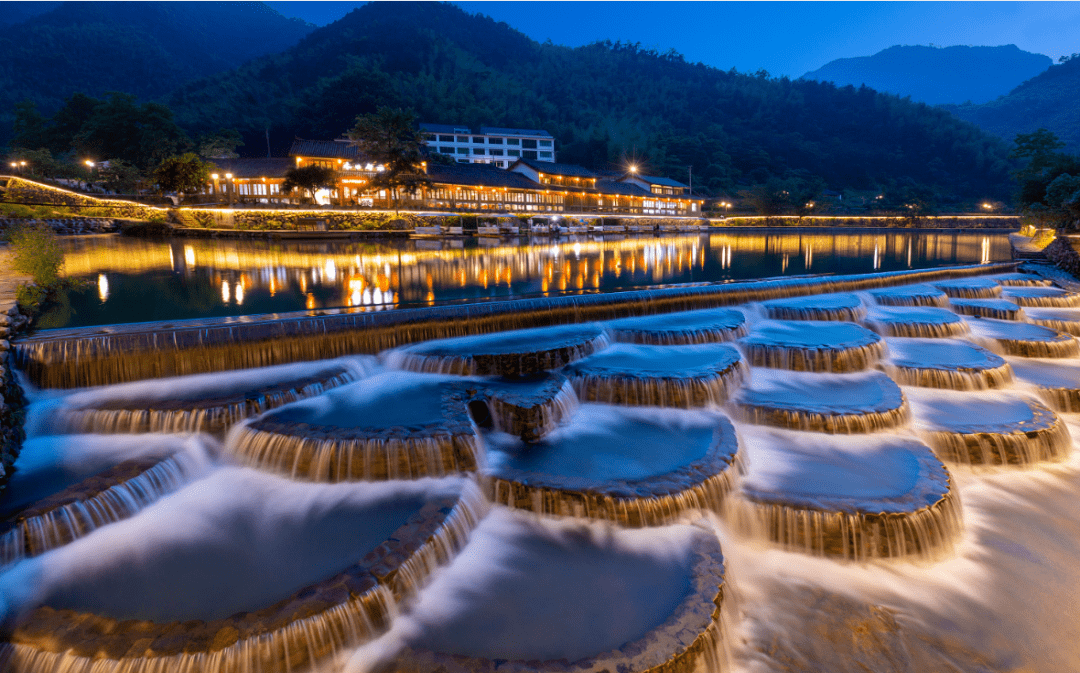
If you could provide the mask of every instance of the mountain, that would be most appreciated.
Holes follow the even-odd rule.
[[[692,165],[695,187],[719,193],[775,179],[826,185],[833,189],[878,189],[890,185],[923,186],[948,196],[980,198],[1006,194],[1009,166],[1005,144],[940,110],[867,89],[728,72],[685,60],[675,52],[659,53],[633,45],[605,42],[574,48],[536,42],[508,26],[447,4],[394,2],[365,4],[337,22],[316,30],[288,50],[183,86],[164,100],[176,113],[179,123],[195,131],[235,126],[245,135],[245,151],[257,154],[268,148],[282,153],[294,137],[335,138],[352,126],[356,116],[384,105],[414,109],[423,122],[544,128],[556,137],[560,160],[600,168],[624,165],[628,159],[644,160],[650,171],[685,180]]]
[[[14,103],[27,97],[46,115],[56,111],[67,97],[76,92],[97,96],[112,90],[131,93],[148,100],[170,92],[183,83],[234,67],[254,58],[292,47],[314,27],[300,20],[286,18],[260,2],[86,2],[36,3],[4,2],[4,14],[13,5],[16,16],[25,16],[35,10],[21,5],[57,5],[49,11],[29,17],[17,25],[7,25],[0,35],[0,142],[9,135]]]
[[[1080,57],[1074,57],[1017,86],[1007,95],[982,105],[949,106],[945,108],[962,119],[976,124],[988,132],[1010,141],[1019,133],[1028,133],[1043,127],[1053,132],[1067,144],[1063,151],[1080,155],[1080,70]]]
[[[983,103],[1005,94],[1021,83],[1048,69],[1053,62],[1049,57],[1024,51],[1013,45],[992,47],[953,46],[944,48],[929,46],[894,46],[870,56],[838,59],[804,75],[802,79],[833,82],[839,85],[867,86],[879,91],[910,97],[914,100],[934,105],[940,104]]]

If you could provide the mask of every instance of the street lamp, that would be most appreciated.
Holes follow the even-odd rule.
[[[226,189],[228,196],[228,205],[231,207],[233,204],[233,190],[234,186],[233,181],[233,173],[225,173],[226,183]]]
[[[94,168],[95,166],[95,162],[89,159],[84,161],[85,165],[89,167],[90,168]]]

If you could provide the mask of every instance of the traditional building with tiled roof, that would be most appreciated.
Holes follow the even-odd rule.
[[[671,215],[695,215],[701,212],[701,198],[659,196],[638,182],[612,178],[577,165],[517,159],[507,171],[493,165],[449,162],[438,156],[416,167],[426,175],[431,185],[414,195],[404,195],[392,205],[403,208],[534,213],[581,213]],[[300,194],[285,195],[279,190],[289,168],[310,165],[321,165],[335,170],[337,184],[316,194],[318,204],[345,207],[390,207],[391,203],[385,190],[374,191],[368,187],[369,180],[383,168],[371,162],[350,142],[343,140],[325,141],[296,139],[291,147],[289,159],[214,159],[217,171],[208,191],[229,203],[293,203],[305,200]]]

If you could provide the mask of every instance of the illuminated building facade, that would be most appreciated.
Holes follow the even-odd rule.
[[[602,174],[578,166],[518,158],[505,171],[493,163],[424,162],[420,167],[432,184],[414,195],[402,195],[392,204],[385,190],[371,190],[367,183],[383,168],[366,159],[355,145],[346,140],[322,141],[296,139],[287,159],[214,159],[216,168],[207,192],[215,201],[232,205],[301,203],[305,197],[298,193],[287,195],[280,191],[287,170],[297,166],[320,165],[333,169],[337,173],[336,185],[315,194],[318,205],[365,208],[410,208],[467,211],[492,211],[528,214],[587,213],[673,216],[700,215],[703,198],[681,193],[660,194],[632,181],[630,175]]]
[[[520,158],[544,162],[556,162],[553,136],[545,130],[480,126],[475,132],[467,126],[420,123],[419,128],[430,152],[452,157],[459,163],[483,163],[505,168]]]

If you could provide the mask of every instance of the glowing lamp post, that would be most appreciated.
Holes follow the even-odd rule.
[[[226,185],[226,189],[228,201],[228,205],[231,207],[233,204],[233,193],[234,187],[233,174],[229,173],[225,173]]]

